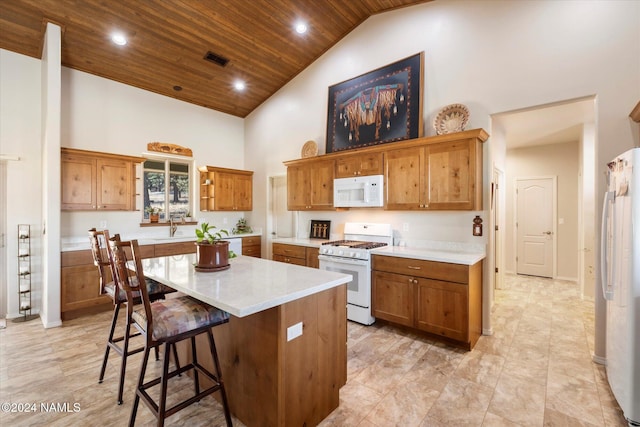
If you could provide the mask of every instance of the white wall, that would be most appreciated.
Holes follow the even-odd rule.
[[[61,177],[60,152],[61,82],[61,44],[62,36],[60,27],[51,23],[47,23],[42,59],[42,137],[41,144],[43,157],[42,162],[41,176],[43,191],[41,195],[43,211],[42,220],[43,247],[41,319],[45,327],[52,327],[61,325],[60,306],[61,279],[60,272],[61,262],[59,254],[61,245],[60,238],[60,220],[61,194],[60,181],[48,177]]]
[[[18,157],[20,161],[10,161],[6,163],[7,179],[6,197],[7,201],[6,271],[0,274],[6,274],[7,294],[7,317],[18,317],[18,288],[16,255],[18,250],[17,246],[17,224],[28,224],[32,225],[32,268],[34,272],[32,279],[35,312],[39,311],[41,304],[42,280],[42,190],[41,117],[41,61],[0,49],[0,153]]]
[[[195,166],[210,165],[244,169],[244,123],[242,119],[145,91],[81,72],[62,67],[59,127],[60,146],[138,156],[146,152],[147,143],[157,141],[175,143],[192,149],[196,160]],[[7,162],[7,284],[7,313],[10,318],[18,314],[17,283],[15,256],[17,252],[17,223],[31,223],[33,227],[35,256],[34,279],[36,312],[42,307],[41,296],[44,271],[43,259],[48,256],[59,260],[58,250],[44,250],[43,227],[45,216],[43,204],[52,191],[59,191],[59,169],[50,175],[43,173],[43,116],[40,110],[49,111],[52,107],[44,105],[41,65],[42,61],[0,49],[0,153],[19,156],[20,162]],[[141,212],[61,212],[59,220],[47,223],[47,232],[60,237],[51,239],[59,245],[59,238],[73,237],[86,238],[88,229],[106,220],[108,227],[126,237],[144,234],[167,236],[169,232],[165,227],[140,228]],[[230,230],[243,213],[196,213],[198,218]],[[54,290],[47,298],[53,308],[59,302],[59,291]],[[178,233],[193,234],[193,227],[180,227]],[[58,160],[47,164],[50,169]],[[47,196],[42,190],[47,185]]]
[[[257,182],[266,182],[266,176],[284,173],[283,160],[299,158],[303,142],[312,139],[324,147],[327,110],[327,87],[421,51],[425,51],[424,114],[426,134],[434,134],[430,123],[441,107],[451,103],[464,103],[469,107],[471,115],[468,129],[482,127],[489,130],[491,114],[593,95],[597,97],[597,176],[602,176],[605,161],[635,145],[628,115],[640,98],[640,1],[475,1],[440,0],[371,17],[247,117],[245,129],[247,167],[256,171]],[[422,238],[439,238],[429,233],[440,230],[439,223],[446,227],[447,238],[469,240],[471,225],[467,214],[391,214],[371,216],[397,224],[396,215],[414,224],[430,224],[425,228],[418,228]],[[250,223],[264,227],[267,207],[266,197],[256,196]],[[330,214],[341,223],[351,219],[352,213]],[[599,179],[596,198],[600,200],[604,192],[604,181]],[[488,157],[485,161],[485,176],[493,160]],[[603,354],[602,342],[596,342],[596,353]],[[603,323],[597,318],[597,328],[602,329]],[[458,218],[457,224],[449,224],[452,218]],[[300,226],[308,227],[303,219]]]
[[[579,151],[579,143],[575,141],[567,143],[547,145],[507,150],[506,187],[506,228],[505,267],[507,271],[516,273],[516,243],[515,236],[516,208],[515,183],[518,178],[546,176],[557,176],[557,216],[558,220],[556,237],[557,243],[557,277],[563,279],[577,281],[578,275],[579,242],[578,235],[579,211],[578,189],[580,164]],[[564,224],[559,224],[562,218]]]
[[[196,167],[206,165],[244,169],[244,123],[242,119],[139,89],[72,69],[63,68],[62,146],[83,149],[139,156],[145,154],[148,142],[166,142],[180,145],[192,149]],[[116,227],[123,236],[144,234],[168,235],[168,229],[155,227],[142,230],[139,225],[141,221],[141,212],[62,212],[61,232],[63,237],[85,236],[87,230],[103,221],[107,221],[107,229]],[[199,204],[195,201],[195,214],[197,218],[209,221],[221,227],[231,229],[242,213],[201,213],[197,211]],[[180,227],[179,233],[192,233],[192,227]],[[195,170],[193,180],[198,178]],[[222,223],[227,217],[227,224]]]

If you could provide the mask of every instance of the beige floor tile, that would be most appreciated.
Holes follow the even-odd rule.
[[[503,289],[495,291],[495,303],[491,313],[493,336],[481,336],[473,351],[467,352],[387,324],[366,326],[348,322],[348,382],[340,391],[340,406],[322,422],[321,426],[359,427],[416,426],[489,426],[493,427],[536,426],[589,426],[626,427],[622,413],[608,385],[605,368],[590,361],[594,340],[594,303],[581,299],[576,283],[523,276],[506,275]],[[123,406],[115,405],[121,359],[111,352],[104,383],[97,383],[111,317],[109,311],[64,322],[61,328],[44,329],[39,321],[20,323],[7,322],[7,327],[0,330],[0,399],[5,402],[45,402],[79,404],[79,412],[19,413],[0,413],[0,425],[62,427],[95,425],[119,427],[129,420],[142,354],[130,356],[126,374]],[[209,397],[169,418],[166,425],[224,426],[224,418],[217,401]],[[136,421],[136,426],[153,426],[155,421],[149,410],[141,403]],[[182,377],[174,386],[171,397],[176,399],[191,390],[190,380]],[[159,373],[162,363],[149,361],[148,378]],[[242,423],[234,419],[234,425],[244,427]],[[117,329],[122,332],[123,320]]]
[[[500,378],[494,392],[489,408],[490,412],[508,420],[526,426],[541,426],[544,418],[545,400],[545,386],[525,379],[507,374],[507,370],[503,368],[503,373]]]
[[[422,425],[427,426],[433,423],[440,425],[450,424],[465,425],[482,425],[483,420],[493,393],[493,388],[483,386],[461,378],[454,377],[447,384],[434,404],[429,411],[427,417]]]
[[[579,378],[560,374],[556,374],[550,371],[547,388],[547,408],[564,414],[570,417],[583,420],[585,422],[597,425],[603,425],[604,421],[596,384],[594,381],[586,381]]]

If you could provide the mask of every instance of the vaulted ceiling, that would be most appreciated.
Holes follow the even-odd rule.
[[[1,0],[0,5],[0,48],[41,59],[46,22],[52,22],[62,27],[62,65],[71,68],[240,117],[247,115],[371,15],[430,0],[117,0]],[[126,45],[118,46],[110,40],[115,31],[122,33],[128,40]],[[309,31],[301,35],[293,29],[298,21],[306,22]],[[246,87],[238,92],[233,85],[242,80]],[[214,61],[204,59],[209,52],[215,56]],[[227,59],[224,67],[216,63]]]

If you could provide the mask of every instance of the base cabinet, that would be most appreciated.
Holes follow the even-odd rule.
[[[319,268],[319,262],[318,258],[319,252],[319,248],[279,243],[273,243],[272,250],[273,260],[276,261],[288,263],[315,268]]]
[[[374,271],[372,280],[374,290],[372,299],[375,313],[375,317],[406,326],[414,326],[414,290],[412,282],[413,278],[398,274],[378,271]]]
[[[250,236],[248,237],[242,237],[242,255],[247,256],[251,256],[261,258],[261,236]]]
[[[463,342],[467,341],[469,328],[468,315],[468,285],[427,279],[416,279],[415,288],[416,299],[415,316],[415,325],[418,329],[444,337]]]
[[[113,307],[111,298],[100,293],[99,273],[93,262],[93,258],[90,250],[82,250],[78,251],[61,252],[61,308],[62,320],[68,320],[80,316],[107,310]],[[162,256],[177,255],[195,252],[195,242],[177,242],[164,244],[139,246],[142,258],[150,258],[156,256]],[[131,256],[130,251],[126,249],[127,257]]]
[[[473,348],[482,332],[482,262],[470,266],[405,258],[373,255],[372,292],[373,315],[377,318],[423,331],[468,349]]]

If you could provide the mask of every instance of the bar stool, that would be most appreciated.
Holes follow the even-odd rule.
[[[99,378],[99,383],[103,382],[109,355],[111,349],[122,358],[121,363],[117,404],[122,405],[122,400],[127,358],[128,356],[144,351],[144,346],[131,350],[129,348],[129,339],[140,335],[139,331],[130,334],[131,320],[127,315],[125,330],[123,336],[114,337],[120,310],[122,305],[127,303],[127,294],[112,279],[113,275],[112,268],[108,255],[108,246],[109,234],[108,230],[98,231],[93,227],[89,233],[94,264],[99,269],[100,285],[100,293],[111,297],[114,307],[111,325]],[[149,296],[152,301],[164,299],[165,295],[176,291],[169,287],[152,280],[148,279],[146,283]],[[138,292],[134,297],[134,303],[138,305],[141,301]],[[157,361],[159,357],[158,347],[155,351]],[[173,356],[178,364],[177,351]],[[118,345],[123,342],[122,348]],[[120,236],[116,235],[118,240]]]
[[[129,425],[134,426],[140,397],[157,419],[157,426],[163,426],[166,418],[209,395],[220,391],[227,426],[233,426],[214,339],[211,328],[229,322],[228,313],[189,296],[184,296],[151,303],[146,287],[138,285],[145,282],[137,239],[130,242],[121,242],[115,239],[110,239],[109,244],[116,280],[125,291],[129,300],[133,299],[133,292],[140,291],[143,308],[133,311],[133,304],[127,304],[127,309],[134,325],[145,338],[144,354]],[[166,408],[168,379],[192,369],[194,373],[195,395],[169,408]],[[169,347],[175,348],[176,342],[190,339],[191,345],[192,362],[186,366],[178,367],[173,371],[169,372]],[[160,377],[144,382],[150,349],[161,344],[165,344],[163,369]],[[207,334],[211,354],[216,373],[210,372],[197,361],[195,337],[200,334]],[[125,248],[130,248],[136,276],[129,278]],[[147,392],[148,389],[159,384],[161,388],[158,404]],[[200,373],[212,381],[213,385],[205,390],[200,390],[199,377]]]

